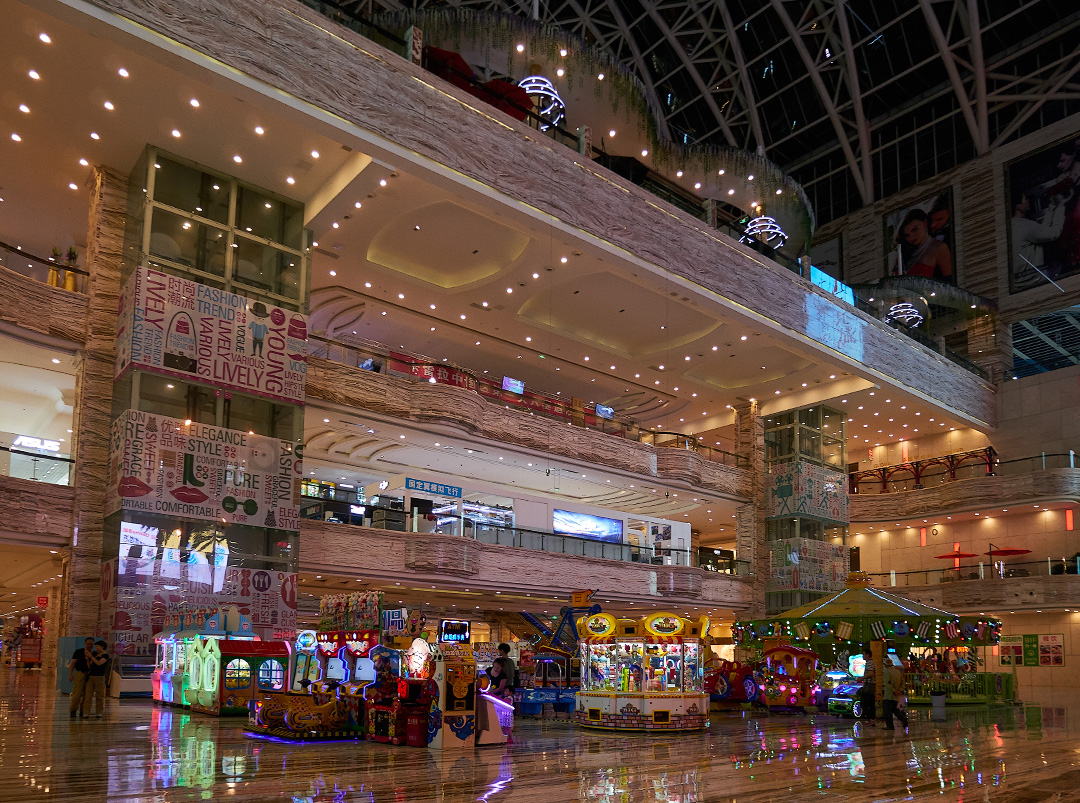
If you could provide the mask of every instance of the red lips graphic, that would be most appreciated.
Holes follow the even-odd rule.
[[[169,492],[177,499],[185,503],[196,504],[206,501],[209,497],[199,489],[186,486],[182,486]]]
[[[296,362],[306,362],[306,355],[298,354],[289,354],[290,359]]]
[[[151,492],[153,488],[140,480],[136,477],[131,476],[127,476],[120,479],[118,486],[118,492],[121,497],[130,498],[141,497]]]

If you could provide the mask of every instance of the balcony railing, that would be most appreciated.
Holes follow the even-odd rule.
[[[958,568],[937,568],[902,572],[896,571],[869,574],[876,586],[884,588],[892,587],[921,586],[964,581],[996,582],[1014,578],[1080,574],[1080,552],[1072,556],[1049,556],[1036,560],[1017,562],[1007,560],[981,561]]]
[[[71,485],[71,472],[74,462],[71,458],[23,450],[0,445],[0,475],[58,485]]]
[[[0,264],[10,270],[46,284],[74,292],[85,292],[85,286],[89,273],[74,265],[64,265],[56,257],[48,259],[36,256],[16,246],[0,241]]]
[[[666,548],[654,545],[640,546],[629,543],[613,543],[582,537],[534,529],[475,522],[467,518],[446,517],[433,526],[430,521],[422,519],[428,527],[423,530],[413,528],[413,518],[402,513],[402,528],[391,531],[412,533],[421,536],[426,534],[460,536],[486,544],[521,548],[559,554],[635,563],[674,566],[697,567],[698,563],[696,552],[690,549]],[[358,526],[372,527],[370,507],[361,512],[353,510],[357,496],[344,493],[336,501],[348,503],[348,512],[339,506],[331,507],[318,500],[305,497],[301,514],[301,518]],[[736,575],[750,574],[749,562],[732,559],[715,562],[710,571]]]
[[[617,417],[607,418],[597,414],[597,405],[590,403],[576,409],[563,397],[542,391],[529,389],[523,394],[504,392],[500,385],[481,374],[451,363],[391,349],[383,344],[365,340],[362,346],[344,343],[312,335],[308,342],[308,355],[376,372],[393,371],[396,375],[419,382],[451,385],[476,393],[488,402],[591,430],[658,447],[675,448],[691,451],[710,461],[740,468],[748,468],[746,460],[733,453],[705,445],[696,438],[682,433],[660,432],[643,428],[632,420]]]
[[[994,475],[999,464],[996,457],[996,452],[992,447],[969,451],[922,460],[886,466],[849,473],[849,491],[853,494],[878,494],[921,489],[972,477]]]

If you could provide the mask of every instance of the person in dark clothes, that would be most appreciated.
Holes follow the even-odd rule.
[[[102,718],[104,712],[106,679],[110,663],[110,659],[107,650],[107,642],[100,640],[94,644],[90,659],[89,674],[84,695],[84,716],[89,716],[96,700],[97,704],[95,717]]]
[[[69,663],[69,680],[73,685],[69,707],[69,717],[75,717],[77,712],[80,714],[84,713],[87,683],[90,673],[90,664],[94,646],[94,638],[85,638],[84,647],[75,651]]]

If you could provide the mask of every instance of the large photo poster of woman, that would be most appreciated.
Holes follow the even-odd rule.
[[[956,266],[954,260],[954,240],[952,220],[952,188],[947,188],[939,194],[926,198],[915,204],[890,213],[883,218],[886,256],[886,276],[907,275],[933,279],[950,284],[956,285]]]
[[[1080,146],[1080,133],[1010,163],[1006,167],[1006,188],[1009,207],[1009,243],[1010,293],[1021,292],[1080,272]]]

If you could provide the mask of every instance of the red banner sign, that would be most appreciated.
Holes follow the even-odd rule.
[[[47,609],[49,598],[46,596],[37,596],[37,605],[39,609],[43,610]]]

